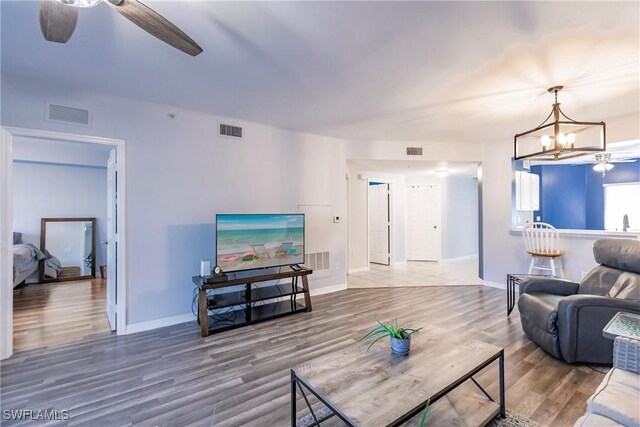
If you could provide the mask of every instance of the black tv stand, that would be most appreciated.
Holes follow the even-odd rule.
[[[302,312],[311,312],[312,308],[308,282],[308,276],[314,271],[300,266],[295,270],[292,265],[292,271],[258,275],[250,277],[233,279],[216,283],[206,283],[207,279],[199,276],[191,278],[198,288],[198,321],[200,325],[201,334],[204,338],[209,335],[244,326]],[[219,289],[243,285],[245,290],[214,295],[213,298],[208,298],[208,290]],[[292,282],[261,287],[253,287],[255,283],[271,281],[277,281],[290,278]],[[226,308],[230,310],[237,307],[241,308],[233,312],[233,316],[215,314]],[[297,302],[297,297],[301,293],[304,297],[304,304]],[[302,287],[297,283],[302,277]]]

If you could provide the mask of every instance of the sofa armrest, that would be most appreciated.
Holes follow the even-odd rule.
[[[622,311],[640,314],[640,304],[635,301],[594,295],[578,294],[568,296],[561,299],[558,305],[558,318],[557,322],[561,353],[564,359],[569,362],[578,362],[611,364],[613,356],[613,340],[603,337],[602,330],[617,312]]]
[[[522,294],[534,292],[561,295],[566,296],[576,294],[580,284],[567,280],[548,277],[529,277],[521,279],[518,293]]]

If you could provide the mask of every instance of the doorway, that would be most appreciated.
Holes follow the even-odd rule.
[[[0,224],[2,228],[2,256],[0,260],[0,291],[2,299],[0,321],[1,344],[0,357],[7,358],[13,353],[14,311],[13,288],[13,239],[9,240],[9,234],[14,232],[14,204],[17,195],[14,188],[14,151],[16,142],[25,139],[52,147],[56,144],[70,143],[87,148],[100,148],[109,154],[109,161],[104,163],[106,201],[105,224],[106,231],[101,240],[95,242],[97,248],[103,247],[106,255],[99,264],[106,266],[106,274],[107,278],[104,282],[104,296],[100,311],[109,315],[104,322],[108,330],[115,330],[119,334],[125,334],[126,316],[126,284],[125,280],[126,260],[124,251],[125,229],[124,203],[125,175],[124,165],[125,153],[123,140],[18,128],[2,128],[2,137],[0,151],[0,176],[2,183],[0,190]],[[90,298],[95,298],[99,288],[94,282],[100,280],[99,272],[95,278],[85,284]],[[77,295],[67,287],[60,291],[62,295]],[[96,258],[98,250],[91,256]],[[64,155],[64,149],[57,154]],[[64,164],[64,158],[59,161]],[[82,336],[81,330],[77,335]]]
[[[376,182],[369,182],[368,192],[369,207],[369,257],[370,263],[385,265],[390,265],[391,249],[391,240],[390,236],[391,232],[391,208],[390,204],[391,192],[391,187],[390,183]]]
[[[441,213],[442,207],[440,185],[407,185],[407,261],[439,261],[442,256],[441,249],[442,245],[441,220]]]

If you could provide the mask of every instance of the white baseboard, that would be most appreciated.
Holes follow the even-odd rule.
[[[450,258],[444,258],[440,260],[443,262],[454,262],[468,260],[475,258],[478,258],[478,254],[473,254],[475,255],[469,255],[460,257]]]
[[[393,264],[395,266],[399,266],[407,264],[407,260],[401,260],[403,261],[398,261]]]
[[[502,283],[485,280],[482,280],[483,285],[490,287],[506,290],[506,284]]]
[[[191,322],[195,321],[196,317],[191,313],[181,315],[163,318],[150,321],[136,323],[127,325],[125,334],[131,334],[155,329],[174,325],[182,323]]]
[[[347,285],[348,284],[344,283],[338,285],[323,287],[317,289],[313,289],[313,287],[310,291],[310,295],[312,296],[316,296],[345,290],[347,289]],[[305,297],[300,292],[297,296],[297,299],[301,299]]]
[[[352,274],[357,273],[369,271],[371,269],[368,267],[361,267],[359,268],[349,269],[348,272],[348,274]]]
[[[314,296],[326,294],[340,291],[348,289],[347,288],[347,283],[344,283],[336,285],[333,286],[323,287],[316,289],[311,289],[310,292],[311,296]]]

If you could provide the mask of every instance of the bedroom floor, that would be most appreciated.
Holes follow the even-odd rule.
[[[106,299],[106,281],[102,279],[28,285],[14,295],[14,312],[13,316],[14,330],[14,352],[58,346],[64,344],[81,341],[91,337],[108,335],[112,333],[109,326],[105,311]]]

